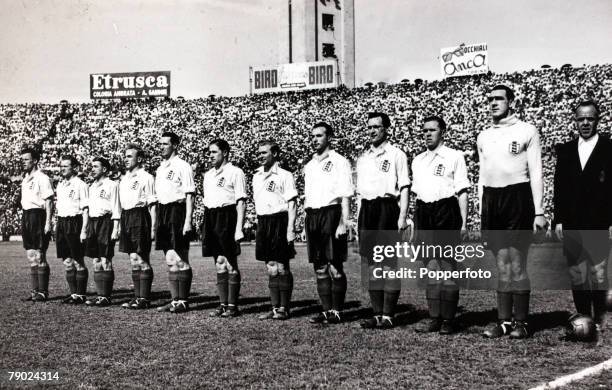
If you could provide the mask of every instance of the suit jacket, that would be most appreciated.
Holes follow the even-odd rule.
[[[578,139],[556,146],[557,159],[554,180],[554,204],[555,222],[563,224],[564,229],[590,229],[594,230],[605,229],[612,225],[612,142],[601,134],[584,168],[581,167],[578,150]]]

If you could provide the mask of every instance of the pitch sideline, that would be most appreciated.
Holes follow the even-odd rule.
[[[556,389],[562,387],[571,383],[577,381],[586,377],[595,375],[607,370],[612,369],[612,358],[598,364],[584,369],[575,373],[563,376],[549,382],[530,389],[528,390],[545,390]]]

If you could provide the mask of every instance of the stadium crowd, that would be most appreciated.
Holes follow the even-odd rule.
[[[488,125],[489,116],[486,95],[489,87],[502,83],[512,86],[517,93],[516,111],[523,120],[535,124],[540,132],[543,149],[546,217],[552,218],[552,182],[555,158],[554,145],[572,137],[572,106],[580,99],[588,98],[598,101],[604,114],[599,127],[604,134],[609,133],[611,123],[609,114],[612,110],[612,65],[595,65],[576,68],[534,70],[507,74],[492,74],[434,81],[426,81],[350,89],[344,88],[235,97],[210,97],[192,100],[176,99],[110,102],[43,104],[0,104],[0,234],[20,234],[19,178],[20,172],[19,152],[24,145],[36,145],[42,149],[40,167],[57,181],[60,155],[73,154],[83,165],[83,174],[87,178],[91,160],[98,154],[112,160],[117,178],[121,173],[123,147],[129,142],[139,143],[148,154],[147,168],[152,174],[161,160],[156,145],[162,131],[173,131],[183,138],[179,154],[194,166],[199,174],[208,168],[206,148],[210,140],[218,137],[226,139],[232,147],[232,161],[246,172],[248,181],[258,165],[255,155],[258,141],[272,138],[282,147],[282,165],[295,173],[299,192],[303,195],[303,167],[312,153],[309,137],[311,126],[322,119],[336,128],[335,149],[354,162],[366,145],[365,128],[366,113],[370,111],[387,112],[392,119],[393,141],[400,145],[409,156],[413,157],[425,148],[419,132],[423,117],[434,114],[442,116],[450,126],[446,138],[447,145],[465,151],[472,188],[469,205],[468,230],[477,229],[479,222],[476,185],[479,164],[474,152],[477,134]],[[249,201],[247,208],[247,233],[255,221],[254,205]],[[198,196],[194,221],[201,222],[203,207]],[[298,232],[302,230],[304,212],[298,208]],[[198,175],[199,189],[201,193],[201,175]]]

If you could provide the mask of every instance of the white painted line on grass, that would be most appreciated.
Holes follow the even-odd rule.
[[[556,389],[589,376],[592,376],[600,373],[604,371],[612,369],[612,358],[609,359],[592,367],[589,367],[578,372],[560,377],[552,381],[530,389],[531,390],[547,390]]]

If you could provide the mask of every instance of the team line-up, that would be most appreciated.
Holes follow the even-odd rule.
[[[180,139],[174,132],[164,132],[158,141],[162,161],[154,177],[143,169],[146,156],[138,144],[127,144],[124,149],[125,174],[118,183],[108,177],[112,167],[106,158],[94,157],[92,164],[93,183],[88,187],[77,175],[79,163],[72,155],[60,158],[61,180],[54,191],[50,178],[38,168],[40,150],[25,147],[21,155],[24,172],[22,184],[23,242],[30,264],[32,293],[27,300],[40,302],[48,300],[49,268],[46,257],[54,208],[57,212],[56,237],[57,257],[63,259],[70,294],[64,303],[110,306],[114,277],[112,262],[116,240],[131,261],[134,298],[122,306],[129,309],[149,309],[153,276],[150,260],[151,243],[166,256],[171,301],[157,310],[178,313],[188,311],[192,276],[188,246],[195,234],[192,219],[196,189],[191,165],[179,157]],[[424,118],[421,133],[428,149],[412,159],[410,169],[406,154],[388,140],[391,121],[384,112],[370,112],[364,129],[370,146],[356,161],[356,184],[353,180],[350,162],[331,148],[335,130],[326,122],[315,123],[310,130],[314,155],[304,167],[304,205],[308,259],[313,265],[322,311],[308,321],[312,323],[340,324],[347,287],[345,268],[350,197],[358,196],[359,253],[370,272],[368,287],[373,315],[360,323],[363,328],[392,328],[401,285],[398,278],[375,278],[373,270],[381,264],[372,257],[374,247],[398,242],[409,223],[408,208],[410,192],[417,196],[414,220],[418,242],[446,245],[459,245],[466,230],[469,182],[463,153],[443,145],[447,125],[439,115]],[[488,231],[487,245],[496,257],[498,276],[497,297],[498,319],[483,332],[486,337],[497,338],[506,335],[516,339],[527,338],[530,289],[526,260],[533,233],[548,226],[543,214],[543,187],[540,139],[535,127],[518,119],[513,112],[514,91],[503,84],[492,88],[487,95],[492,124],[478,135],[479,183],[482,231]],[[600,115],[597,103],[585,100],[575,107],[574,120],[580,138],[558,146],[554,186],[555,232],[563,242],[572,284],[572,293],[577,312],[591,317],[602,330],[606,312],[607,260],[612,223],[612,143],[596,133]],[[247,194],[244,172],[229,161],[230,146],[224,139],[215,139],[206,148],[212,168],[203,174],[204,221],[201,228],[202,256],[214,258],[220,305],[210,316],[230,318],[238,316],[241,275],[238,261]],[[259,319],[289,319],[293,284],[290,262],[294,255],[297,192],[293,174],[278,165],[280,148],[272,139],[258,143],[259,166],[252,178],[253,198],[258,219],[255,257],[266,264],[272,310]],[[457,331],[454,321],[460,293],[455,278],[430,278],[426,290],[429,317],[417,324],[417,331],[449,334]],[[453,275],[458,261],[452,257],[420,256],[426,270]],[[92,257],[97,297],[87,300],[88,271],[83,257]],[[397,270],[397,259],[393,257],[384,260],[384,271]],[[581,228],[602,234],[579,234]]]

